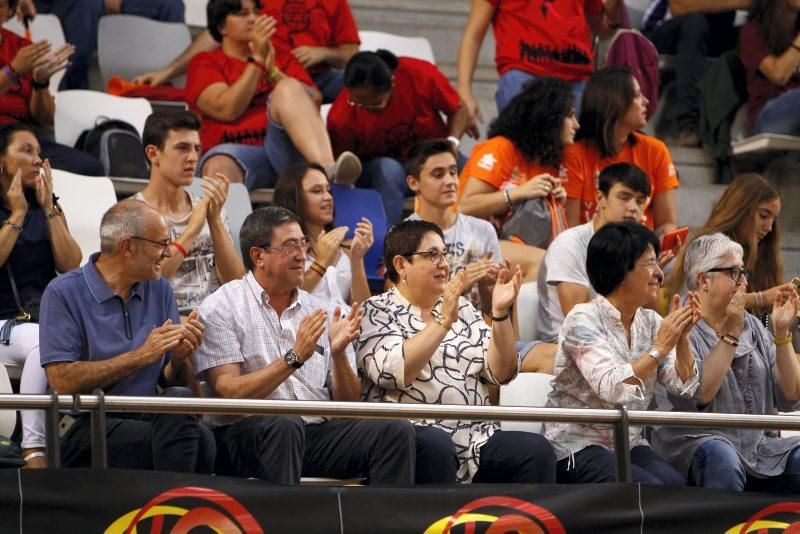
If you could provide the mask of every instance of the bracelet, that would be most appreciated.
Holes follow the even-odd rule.
[[[278,68],[277,66],[273,66],[273,67],[269,75],[270,79],[274,81],[278,81],[277,80],[281,74],[281,72]]]
[[[720,331],[715,331],[720,341],[728,344],[734,347],[738,347],[739,343],[739,339],[727,333],[723,333]]]
[[[17,74],[9,64],[7,64],[2,67],[2,71],[5,75],[12,83],[12,85],[19,85],[19,80]]]
[[[49,80],[44,82],[37,82],[36,80],[32,80],[32,88],[35,90],[40,90],[49,89]]]
[[[34,458],[41,457],[46,457],[46,453],[41,451],[36,451],[24,456],[23,459],[26,463],[30,460]]]
[[[324,266],[316,260],[312,260],[312,265],[316,265],[316,267],[321,270],[323,274],[327,271],[327,267]]]
[[[792,342],[793,337],[791,331],[786,337],[782,338],[773,337],[773,343],[778,347],[787,345]]]
[[[449,136],[445,139],[448,141],[457,149],[458,148],[460,144],[460,140],[458,137],[454,136]]]
[[[171,246],[175,247],[182,255],[184,258],[188,257],[188,253],[186,249],[177,241],[172,241]]]
[[[265,63],[257,59],[253,56],[252,55],[247,57],[248,64],[249,63],[250,63],[254,65],[264,72],[266,72],[267,71]]]
[[[45,213],[45,218],[46,220],[50,220],[54,218],[63,214],[63,211],[59,204],[55,203],[53,207],[53,210],[49,213]]]
[[[10,226],[10,227],[20,235],[23,231],[23,227],[14,223],[9,219],[6,219],[3,224]]]
[[[324,277],[325,272],[320,268],[318,263],[315,261],[309,265],[309,269],[313,271],[318,275],[321,277]]]
[[[510,316],[511,314],[511,310],[512,309],[508,308],[505,314],[505,315],[497,317],[492,314],[490,314],[490,318],[491,318],[493,322],[499,322],[507,320]]]
[[[755,293],[756,307],[756,309],[761,309],[763,304],[762,295],[761,291],[759,291]]]
[[[509,209],[514,207],[513,206],[513,202],[510,198],[509,189],[504,189],[503,192],[503,196],[507,205]]]
[[[438,314],[434,316],[434,322],[439,325],[443,328],[448,332],[450,331],[452,327],[452,323],[448,326],[449,325],[445,324],[445,319],[443,315],[439,314]]]

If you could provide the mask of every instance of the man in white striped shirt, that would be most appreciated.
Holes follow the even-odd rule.
[[[196,354],[196,373],[207,380],[214,396],[228,398],[357,401],[360,393],[360,383],[355,371],[355,359],[351,343],[358,335],[362,311],[355,303],[349,315],[342,317],[340,309],[300,289],[309,243],[303,234],[296,215],[282,208],[272,207],[255,210],[244,222],[240,236],[241,248],[247,273],[243,279],[229,282],[205,299],[200,308],[200,317],[205,326],[204,343]],[[215,417],[210,419],[218,444],[216,473],[256,477],[276,483],[298,484],[301,476],[367,477],[371,484],[413,484],[415,464],[415,440],[413,427],[409,421],[357,420],[332,420],[283,416],[252,416],[248,417]]]

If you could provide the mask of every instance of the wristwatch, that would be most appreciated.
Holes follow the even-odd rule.
[[[289,349],[283,356],[284,361],[286,364],[294,369],[300,369],[303,365],[304,362],[300,362],[298,358],[297,354],[293,349]]]
[[[655,348],[652,348],[646,353],[651,357],[658,363],[660,363],[662,357],[659,351]]]

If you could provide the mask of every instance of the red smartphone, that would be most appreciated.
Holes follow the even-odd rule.
[[[667,233],[662,237],[661,244],[661,251],[669,250],[673,250],[676,246],[678,242],[678,239],[680,239],[681,244],[685,244],[689,229],[688,227],[683,227]]]

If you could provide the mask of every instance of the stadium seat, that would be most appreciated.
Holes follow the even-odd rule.
[[[500,406],[515,406],[542,407],[546,404],[547,396],[552,389],[551,382],[553,375],[542,373],[521,373],[509,383],[500,387]],[[538,433],[542,433],[543,423],[537,422],[503,421],[500,426],[504,430],[524,431]]]
[[[239,236],[240,229],[245,219],[252,211],[252,206],[249,194],[244,184],[234,183],[229,186],[228,196],[224,207],[229,220],[229,224],[232,236],[233,244],[237,253],[241,255]],[[191,186],[187,188],[188,191],[199,196],[205,196],[201,187],[202,180],[199,178],[195,178]]]
[[[537,317],[538,303],[538,287],[536,282],[530,282],[521,285],[516,307],[519,326],[520,341],[532,341],[538,339]]]
[[[365,268],[370,287],[373,291],[382,290],[384,281],[383,276],[378,271],[382,262],[383,244],[387,229],[387,221],[380,195],[377,191],[369,189],[353,188],[333,183],[332,189],[335,211],[334,226],[348,226],[349,230],[346,239],[352,238],[356,224],[364,217],[371,221],[373,226],[374,242],[364,258]]]
[[[206,10],[207,0],[184,0],[185,12],[184,18],[187,25],[193,27],[197,27],[205,29],[207,26],[207,14]]]
[[[361,41],[360,51],[375,51],[379,49],[385,49],[398,56],[402,56],[415,58],[427,61],[431,63],[435,63],[434,53],[430,42],[425,37],[409,37],[376,31],[359,31],[359,37]]]
[[[7,437],[11,437],[15,429],[17,416],[15,410],[0,410],[0,435]],[[0,394],[12,394],[13,392],[9,376],[4,365],[0,365]]]
[[[152,107],[149,101],[143,98],[128,98],[115,96],[100,92],[85,90],[61,91],[55,95],[56,107],[54,122],[55,130],[55,142],[73,147],[83,131],[94,127],[97,119],[101,117],[123,120],[133,125],[141,135],[143,131],[145,120],[152,112]]]
[[[105,212],[117,202],[116,194],[111,180],[107,178],[83,176],[61,170],[53,169],[53,189],[64,212],[71,234],[81,248],[82,254],[81,264],[85,263],[91,254],[100,250],[100,241],[99,230],[102,217]]]
[[[30,29],[32,41],[36,42],[45,39],[49,40],[53,50],[57,50],[67,43],[62,26],[57,16],[52,14],[38,14],[30,24]],[[21,22],[15,17],[13,17],[3,25],[8,30],[13,32],[21,36],[25,36],[25,29]],[[51,94],[55,95],[58,89],[60,83],[65,74],[64,69],[54,74],[50,79],[49,88]]]
[[[128,81],[138,75],[165,67],[191,44],[191,36],[188,28],[185,24],[163,22],[132,15],[111,15],[100,18],[98,30],[98,60],[104,86],[112,76],[119,76]],[[185,75],[171,81],[176,87],[185,86]]]

